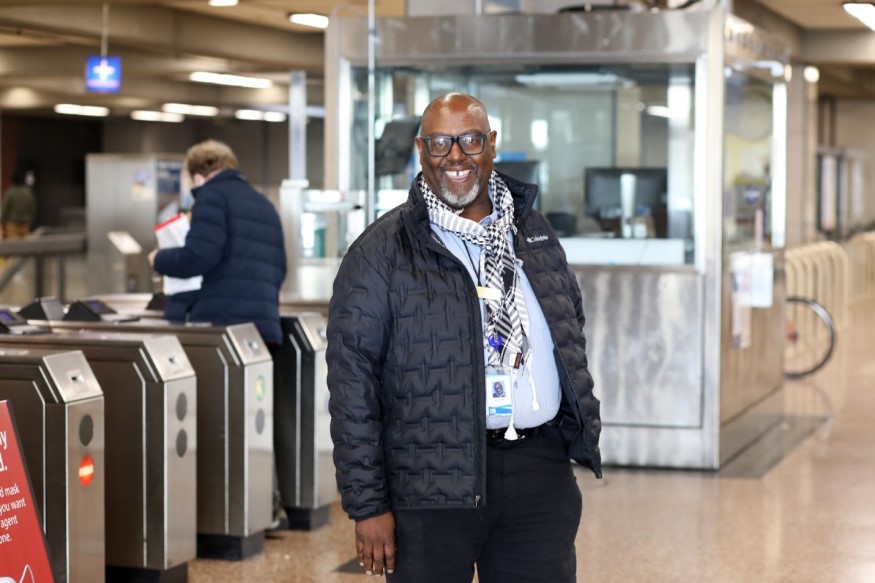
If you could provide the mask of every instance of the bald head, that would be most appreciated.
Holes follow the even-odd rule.
[[[427,135],[430,131],[429,126],[435,122],[433,118],[451,114],[469,114],[484,124],[485,130],[489,132],[489,126],[486,108],[478,99],[470,95],[456,92],[452,92],[436,97],[425,109],[422,116],[422,135]]]

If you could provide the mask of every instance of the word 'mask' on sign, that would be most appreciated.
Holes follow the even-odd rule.
[[[19,583],[54,583],[54,578],[34,498],[8,401],[0,401],[0,581],[12,580]]]
[[[93,92],[115,93],[119,91],[121,80],[121,57],[115,56],[106,56],[92,55],[87,58],[85,75],[86,91]]]

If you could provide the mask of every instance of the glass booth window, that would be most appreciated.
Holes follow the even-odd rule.
[[[724,218],[724,241],[728,248],[741,249],[753,246],[759,235],[764,243],[771,243],[771,169],[773,138],[773,83],[743,73],[733,68],[727,68],[725,89],[723,214]]]
[[[508,71],[474,67],[423,70],[406,68],[379,68],[376,75],[377,168],[393,166],[390,172],[377,172],[377,212],[405,200],[410,183],[420,168],[410,129],[418,125],[418,117],[433,98],[454,90],[476,95],[488,108],[491,128],[497,132],[496,170],[541,186],[536,208],[549,219],[574,263],[682,264],[692,262],[693,243],[694,69],[692,64],[639,64],[589,67],[518,67]],[[367,69],[353,68],[353,126],[351,130],[350,189],[366,188],[367,154]],[[380,153],[383,136],[396,145],[401,132],[407,130],[408,150],[390,149],[392,165]]]

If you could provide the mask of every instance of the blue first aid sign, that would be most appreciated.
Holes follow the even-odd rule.
[[[120,88],[121,76],[121,57],[115,56],[106,56],[92,55],[87,58],[85,81],[86,79],[86,91],[110,93],[118,92]]]

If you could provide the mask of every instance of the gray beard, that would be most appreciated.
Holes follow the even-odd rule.
[[[475,183],[469,190],[459,195],[452,193],[442,184],[440,190],[440,197],[445,204],[454,209],[460,210],[465,208],[472,204],[476,199],[479,193],[479,184]]]

